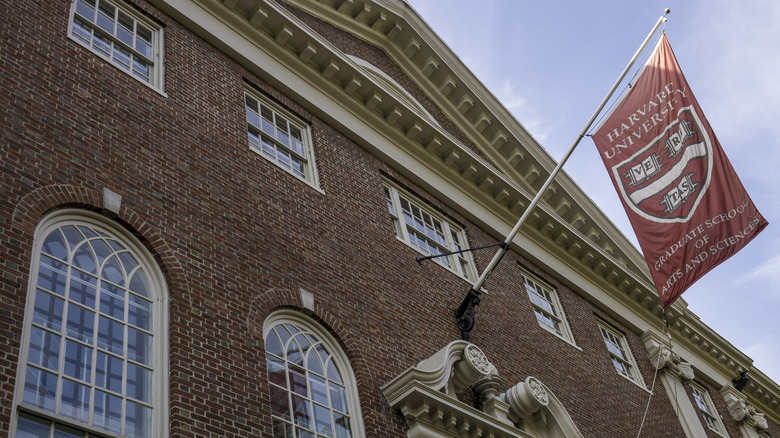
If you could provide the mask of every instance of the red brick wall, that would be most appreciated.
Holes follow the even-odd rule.
[[[1,42],[0,101],[4,102],[0,156],[0,331],[7,339],[0,347],[0,435],[8,434],[35,226],[46,212],[66,206],[101,211],[103,187],[122,195],[122,209],[114,220],[134,233],[162,266],[170,293],[170,402],[171,437],[245,437],[270,435],[269,401],[262,336],[262,320],[278,307],[300,308],[299,287],[315,294],[314,316],[341,344],[355,371],[367,437],[405,436],[402,415],[391,410],[379,391],[385,383],[459,336],[453,314],[470,285],[434,263],[416,264],[416,252],[396,239],[387,213],[381,178],[390,177],[465,228],[472,246],[495,243],[494,239],[292,101],[142,0],[137,0],[138,7],[165,27],[165,97],[136,81],[66,37],[70,1],[5,2],[0,22]],[[509,253],[486,286],[490,292],[477,309],[477,324],[471,338],[496,365],[507,387],[533,374],[554,391],[586,437],[635,436],[649,393],[616,374],[597,328],[597,315],[624,332],[647,385],[652,381],[652,368],[640,338],[521,257]],[[243,102],[245,82],[311,125],[322,193],[301,182],[253,152],[247,146]],[[521,284],[519,263],[557,288],[579,349],[563,342],[539,326]],[[663,391],[656,390],[643,436],[679,437],[683,432]],[[353,38],[348,47],[398,77],[399,71],[382,52]],[[476,254],[480,271],[493,254],[490,250]],[[439,119],[444,117],[428,100],[420,99]],[[327,36],[339,31],[320,26]]]

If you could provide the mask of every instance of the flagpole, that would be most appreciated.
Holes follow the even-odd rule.
[[[671,11],[667,8],[623,71],[568,151],[554,169],[501,245],[499,249],[475,283],[462,303],[455,312],[463,339],[467,340],[474,323],[474,306],[479,305],[481,289],[487,279],[508,250],[512,241],[534,209],[545,192],[601,112],[636,61],[661,24],[666,21],[666,17]]]

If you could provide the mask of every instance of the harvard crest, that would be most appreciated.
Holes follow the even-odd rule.
[[[689,106],[680,110],[676,119],[665,128],[663,133],[650,142],[646,147],[612,168],[615,180],[626,205],[644,218],[657,222],[685,222],[690,218],[709,185],[713,161],[711,141],[693,108]]]

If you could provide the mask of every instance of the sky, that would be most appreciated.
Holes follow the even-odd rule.
[[[780,197],[775,196],[780,176],[780,94],[780,3],[775,0],[728,1],[722,0],[597,0],[581,1],[479,0],[407,0],[419,14],[489,90],[502,102],[556,161],[562,159],[665,9],[672,9],[664,25],[669,41],[692,91],[753,202],[770,225],[737,254],[714,269],[687,290],[683,296],[691,311],[721,336],[754,360],[754,366],[780,384],[780,243]],[[591,138],[584,138],[562,169],[569,175],[638,249],[638,242]],[[628,76],[629,80],[652,50],[652,41]]]

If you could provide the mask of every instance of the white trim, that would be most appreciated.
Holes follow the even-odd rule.
[[[168,328],[168,292],[162,271],[147,249],[129,232],[96,213],[77,209],[65,209],[50,213],[39,222],[34,235],[34,244],[32,250],[25,314],[20,350],[10,429],[10,436],[15,436],[19,413],[22,411],[88,432],[103,435],[110,434],[106,430],[88,426],[66,417],[22,405],[31,330],[41,251],[45,238],[53,230],[70,224],[85,225],[98,228],[121,241],[146,270],[153,301],[152,316],[152,327],[150,331],[153,335],[152,356],[152,435],[165,437],[169,435],[169,368],[168,353],[169,349]]]

